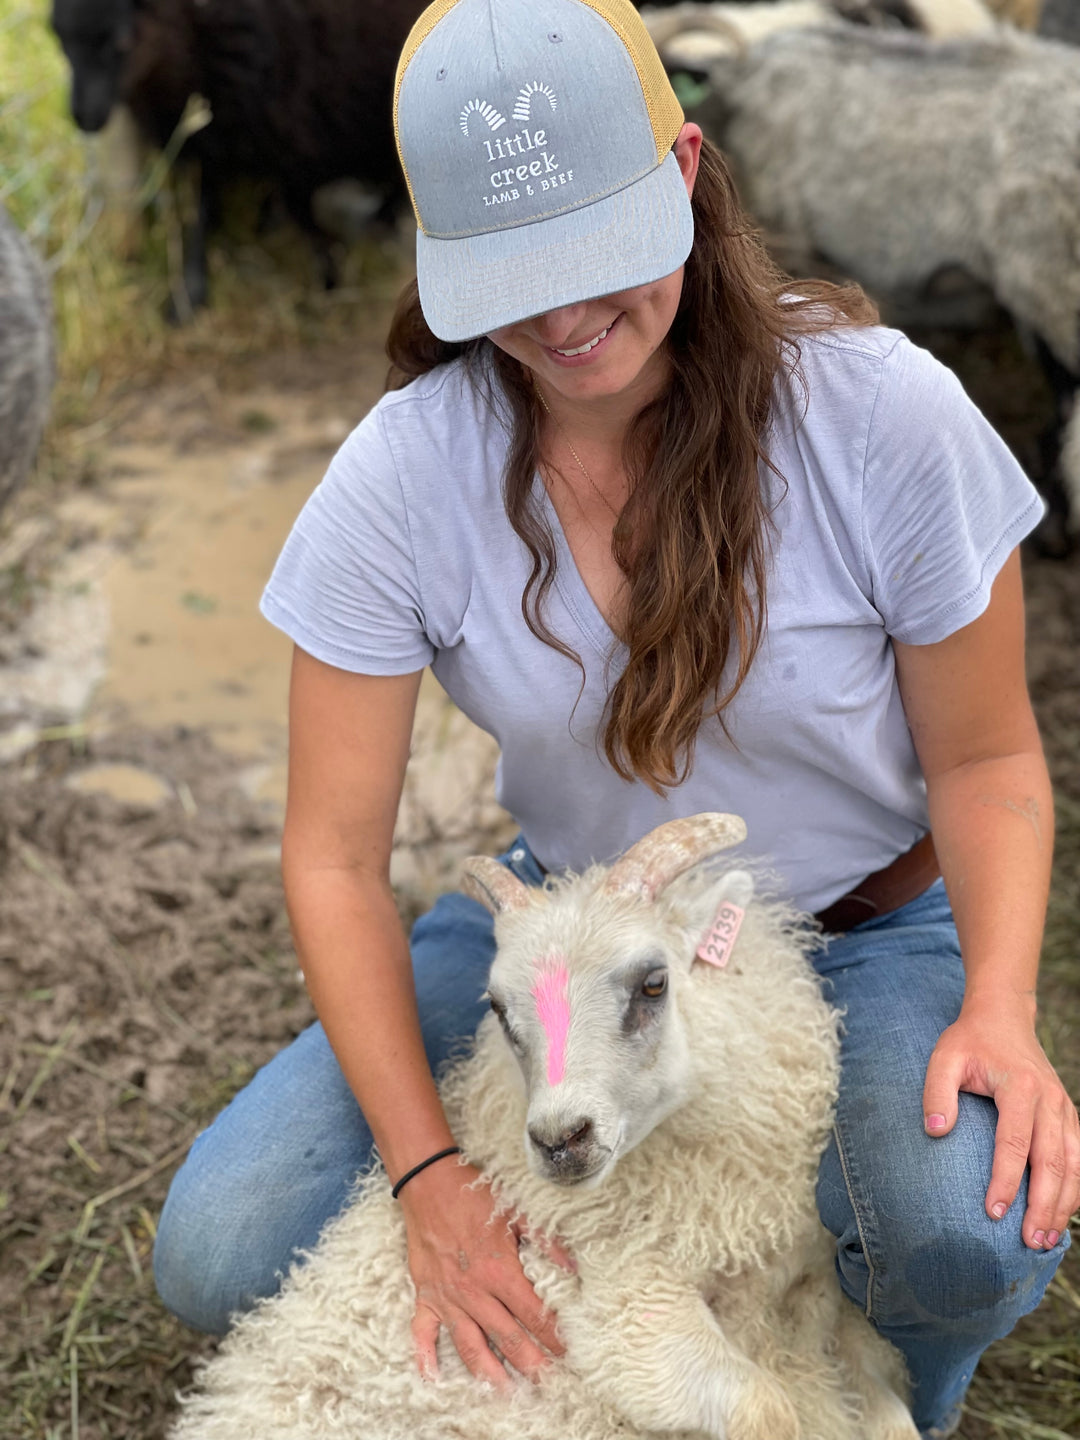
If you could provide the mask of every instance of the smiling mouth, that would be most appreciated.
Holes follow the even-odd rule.
[[[606,339],[619,317],[611,323],[595,336],[580,346],[572,348],[547,347],[554,353],[567,358],[571,358],[588,353]]]

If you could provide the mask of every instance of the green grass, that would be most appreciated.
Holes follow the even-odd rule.
[[[137,386],[193,365],[217,375],[245,359],[285,346],[348,340],[369,315],[372,304],[400,283],[401,257],[373,242],[357,244],[341,257],[341,285],[329,294],[319,289],[309,242],[287,223],[256,239],[254,231],[262,190],[242,185],[226,196],[225,232],[212,241],[208,258],[214,304],[181,328],[164,319],[180,267],[180,212],[191,200],[160,158],[145,157],[137,174],[134,202],[117,196],[107,138],[80,134],[69,114],[69,68],[48,22],[48,0],[0,0],[0,200],[37,248],[51,273],[61,375],[55,398],[53,433],[90,421],[117,388]],[[193,96],[188,112],[198,117],[199,101]]]

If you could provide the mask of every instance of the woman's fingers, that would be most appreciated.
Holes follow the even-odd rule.
[[[502,1304],[493,1303],[485,1306],[483,1313],[476,1316],[490,1344],[498,1350],[510,1365],[531,1380],[537,1380],[549,1360],[540,1347],[533,1325]]]
[[[1080,1116],[1071,1102],[1068,1107],[1065,1145],[1066,1173],[1058,1210],[1052,1222],[1052,1227],[1058,1238],[1066,1229],[1073,1214],[1080,1210]],[[1057,1244],[1057,1238],[1050,1243]]]
[[[1028,1203],[1023,1222],[1022,1233],[1025,1244],[1034,1249],[1047,1248],[1047,1235],[1053,1231],[1053,1218],[1057,1214],[1065,1175],[1063,1111],[1061,1107],[1045,1101],[1036,1108],[1030,1155],[1030,1174],[1028,1188]]]
[[[559,1357],[565,1355],[565,1348],[558,1333],[556,1315],[545,1307],[520,1267],[516,1274],[511,1273],[507,1278],[509,1282],[500,1292],[500,1298],[507,1309],[523,1328],[552,1355]],[[546,1363],[546,1358],[541,1356],[542,1363]]]
[[[1016,1086],[1011,1089],[1002,1088],[994,1096],[998,1111],[991,1179],[985,1199],[986,1212],[996,1219],[1002,1218],[1015,1199],[1030,1155],[1034,1125],[1036,1096],[1034,1086]]]
[[[491,1349],[486,1332],[478,1322],[463,1311],[459,1311],[447,1322],[447,1328],[453,1343],[466,1367],[475,1377],[489,1382],[498,1389],[504,1390],[510,1387],[511,1382],[504,1367]]]
[[[1023,1227],[1024,1241],[1033,1248],[1051,1248],[1057,1243],[1080,1196],[1080,1142],[1076,1112],[1067,1096],[1062,1092],[1046,1096],[1037,1109],[1030,1157],[1031,1173],[1029,1182],[1028,1205]]]
[[[423,1379],[434,1379],[438,1373],[437,1352],[436,1348],[441,1322],[437,1313],[425,1304],[419,1303],[413,1318],[411,1327],[416,1363]]]
[[[964,1075],[965,1057],[952,1053],[939,1046],[933,1053],[927,1068],[924,1085],[923,1100],[924,1125],[927,1133],[934,1137],[943,1136],[951,1131],[957,1118],[958,1108],[958,1095]]]

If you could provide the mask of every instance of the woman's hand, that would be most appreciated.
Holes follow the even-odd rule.
[[[564,1354],[553,1314],[545,1308],[523,1272],[518,1252],[519,1241],[527,1232],[523,1220],[510,1225],[496,1212],[490,1187],[473,1184],[479,1173],[473,1166],[449,1163],[434,1165],[410,1181],[399,1197],[406,1220],[409,1267],[418,1298],[412,1329],[417,1361],[422,1374],[437,1373],[436,1344],[440,1327],[445,1325],[464,1363],[474,1375],[502,1388],[512,1383],[492,1348],[494,1344],[510,1365],[534,1381],[552,1356]],[[551,1242],[543,1242],[546,1253],[567,1270],[576,1268],[564,1250]]]
[[[1028,1203],[1021,1231],[1026,1244],[1035,1250],[1055,1246],[1080,1200],[1080,1122],[1076,1109],[1035,1036],[1030,1002],[1006,1009],[998,1000],[993,1005],[965,1002],[958,1020],[942,1033],[928,1065],[923,1098],[926,1129],[932,1137],[947,1134],[956,1122],[959,1089],[993,1098],[999,1112],[992,1175],[984,1203],[988,1214],[1000,1220],[1016,1197],[1026,1165],[1030,1164]]]

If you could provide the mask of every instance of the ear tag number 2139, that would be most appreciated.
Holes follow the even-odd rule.
[[[723,968],[727,964],[745,914],[744,908],[726,900],[720,905],[712,925],[701,941],[696,952],[697,958],[718,968]]]

